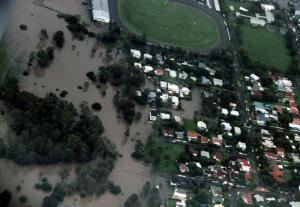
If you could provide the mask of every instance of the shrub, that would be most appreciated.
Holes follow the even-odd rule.
[[[53,38],[54,41],[57,46],[57,47],[62,48],[64,45],[65,40],[64,35],[65,34],[61,31],[58,31],[54,33]]]
[[[26,31],[28,29],[27,25],[21,24],[19,27],[21,30]]]
[[[27,202],[28,198],[25,196],[23,195],[19,197],[19,202],[23,204],[25,204]]]
[[[93,103],[91,107],[93,108],[91,109],[94,109],[95,111],[99,111],[103,108],[102,107],[100,103]]]

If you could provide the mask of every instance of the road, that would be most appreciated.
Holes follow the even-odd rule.
[[[196,3],[189,0],[169,0],[171,1],[188,5],[197,9],[204,13],[208,16],[212,18],[216,23],[220,33],[220,39],[216,44],[214,47],[205,49],[197,49],[197,50],[189,48],[183,48],[189,51],[194,51],[204,53],[208,53],[213,50],[218,49],[223,49],[228,47],[230,43],[229,36],[228,37],[227,27],[223,18],[221,15],[213,10],[208,9],[207,7]],[[125,31],[130,32],[123,23],[119,15],[118,8],[118,0],[110,0],[109,2],[110,16],[111,20],[114,22],[121,28]],[[150,44],[151,43],[152,43],[160,45],[164,47],[168,47],[172,45],[170,45],[157,41],[151,40]]]

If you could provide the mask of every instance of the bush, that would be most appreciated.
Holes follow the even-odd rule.
[[[93,82],[95,82],[97,79],[94,73],[95,72],[90,71],[92,72],[89,72],[85,75]]]
[[[115,195],[120,194],[121,193],[121,189],[120,186],[113,184],[115,183],[110,182],[108,187],[109,187],[110,192]]]
[[[19,197],[19,202],[23,204],[25,204],[27,202],[28,198],[25,196],[23,195]]]
[[[19,27],[21,30],[26,31],[28,29],[27,25],[21,24]]]
[[[61,48],[63,47],[65,42],[64,33],[62,31],[58,31],[54,33],[53,38],[54,41],[57,46],[57,47]]]
[[[49,60],[53,60],[54,58],[54,48],[52,47],[48,47],[47,46],[46,51],[48,55]]]
[[[93,103],[91,107],[93,108],[91,109],[94,109],[95,111],[99,111],[103,108],[102,107],[100,103]]]
[[[45,192],[50,192],[52,189],[52,185],[50,183],[46,182],[42,183],[37,183],[35,186],[36,189],[41,190]]]

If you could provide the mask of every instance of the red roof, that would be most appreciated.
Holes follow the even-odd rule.
[[[223,160],[223,156],[220,151],[217,151],[215,155],[215,159],[219,161],[222,161]]]
[[[202,135],[201,139],[201,143],[208,143],[209,139],[207,137],[203,137]]]
[[[216,137],[214,137],[213,140],[213,144],[217,145],[221,145],[222,141],[222,140]]]
[[[249,167],[251,167],[250,162],[248,160],[244,159],[238,159],[239,163],[244,166]]]
[[[158,68],[155,70],[155,74],[159,76],[162,76],[164,74],[164,70],[162,68]]]
[[[268,158],[273,159],[277,159],[277,155],[275,153],[271,152],[265,152],[265,156]]]
[[[294,124],[300,125],[300,118],[294,118],[293,121]]]
[[[199,137],[201,135],[197,133],[192,131],[188,131],[187,134],[188,137],[191,138],[195,138],[195,139]]]
[[[283,111],[282,106],[276,105],[276,109],[278,113],[282,113]]]
[[[285,152],[285,151],[282,147],[278,147],[276,148],[277,154],[284,154]]]
[[[291,112],[294,114],[299,114],[299,111],[297,107],[291,107]]]
[[[244,177],[246,181],[251,181],[252,177],[250,173],[246,173],[245,172]]]
[[[248,192],[243,192],[242,195],[243,201],[247,204],[253,204],[252,195],[252,193]]]

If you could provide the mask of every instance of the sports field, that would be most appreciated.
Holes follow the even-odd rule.
[[[172,46],[195,49],[204,49],[213,47],[220,41],[220,33],[216,23],[213,18],[209,16],[205,13],[198,9],[190,6],[165,0],[119,0],[118,7],[119,14],[124,25],[131,31],[138,34],[145,34],[149,40],[165,43]]]
[[[254,61],[259,61],[263,64],[270,67],[276,67],[281,71],[285,71],[292,60],[286,47],[285,42],[284,36],[278,33],[273,33],[269,32],[264,28],[252,28],[249,24],[241,26],[243,42],[241,47],[249,53],[249,57]]]

